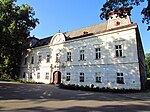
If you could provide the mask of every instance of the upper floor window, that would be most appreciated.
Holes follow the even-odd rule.
[[[71,61],[71,52],[67,52],[67,61]]]
[[[56,53],[56,62],[59,62],[59,53]]]
[[[34,64],[34,56],[32,56],[31,59],[31,64]]]
[[[95,73],[96,77],[95,75],[96,81],[96,83],[101,83],[102,81],[101,77],[101,73],[100,72],[97,72]]]
[[[84,55],[85,51],[84,50],[80,50],[80,60],[85,60],[85,53]]]
[[[122,84],[124,84],[124,77],[123,73],[117,73],[117,83]]]
[[[123,52],[122,45],[115,45],[116,55],[116,57],[122,57],[123,56]]]
[[[84,73],[81,72],[80,75],[80,82],[84,82]]]
[[[66,81],[70,81],[70,73],[67,73],[66,80]]]
[[[95,59],[100,59],[101,57],[101,49],[99,48],[95,48]]]
[[[47,54],[46,61],[47,63],[50,62],[50,54]]]
[[[27,63],[27,57],[25,57],[24,60],[24,65],[28,64]]]
[[[40,54],[38,57],[38,63],[41,63],[42,59],[42,56]]]

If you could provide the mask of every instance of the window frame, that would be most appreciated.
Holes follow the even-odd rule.
[[[27,57],[25,57],[24,60],[24,65],[28,64],[27,63]]]
[[[101,49],[102,48],[99,47],[95,48],[95,59],[101,59]]]
[[[46,72],[45,76],[45,80],[49,80],[49,72]]]
[[[56,53],[56,63],[60,62],[59,61],[59,53]]]
[[[37,75],[37,79],[40,79],[40,72],[38,72]]]
[[[70,52],[71,51],[67,52],[67,61],[72,61],[72,59],[70,58],[72,58],[71,55],[72,57],[72,53]]]
[[[41,63],[42,59],[42,55],[38,55],[38,63]]]
[[[80,50],[80,61],[85,61],[85,50]]]
[[[31,71],[30,76],[29,78],[32,79],[33,78],[32,73]]]
[[[102,79],[101,72],[96,72],[95,75],[95,82],[98,83],[102,83]]]
[[[32,56],[31,59],[31,64],[34,64],[34,56]]]
[[[23,72],[23,74],[22,78],[26,78],[26,72]]]
[[[85,81],[84,78],[84,73],[82,72],[80,72],[80,82],[84,82]]]
[[[123,57],[123,45],[121,44],[117,44],[119,45],[115,45],[115,57]]]
[[[50,54],[48,52],[46,58],[46,63],[49,63],[50,61]]]
[[[117,79],[116,80],[117,84],[125,84],[124,75],[125,74],[117,72]]]
[[[66,81],[70,81],[71,74],[68,72],[66,74]]]

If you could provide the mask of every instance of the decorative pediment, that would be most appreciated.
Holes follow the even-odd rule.
[[[61,33],[56,33],[52,38],[50,44],[51,45],[53,45],[61,43],[65,41],[65,36]]]

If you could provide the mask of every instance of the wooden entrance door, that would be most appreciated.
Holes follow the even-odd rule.
[[[61,72],[57,71],[55,73],[54,71],[53,78],[53,83],[56,84],[60,84],[61,82]]]

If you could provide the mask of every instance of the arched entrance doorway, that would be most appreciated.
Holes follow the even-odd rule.
[[[53,74],[53,83],[56,84],[60,84],[61,82],[61,72],[59,71],[55,71]]]

